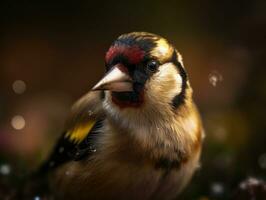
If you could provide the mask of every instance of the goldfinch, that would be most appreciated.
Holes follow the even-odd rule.
[[[84,96],[74,104],[64,132],[47,161],[41,166],[40,173],[49,175],[50,185],[57,199],[103,199],[152,200],[156,199],[165,200],[175,199],[188,183],[199,164],[203,132],[200,116],[192,99],[192,91],[187,74],[183,65],[181,56],[174,47],[166,39],[154,34],[143,32],[133,32],[119,36],[107,51],[105,58],[107,72],[101,80]]]

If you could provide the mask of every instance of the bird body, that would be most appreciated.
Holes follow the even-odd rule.
[[[58,199],[161,199],[170,200],[176,198],[189,181],[198,166],[203,133],[200,116],[192,99],[192,91],[180,56],[170,43],[159,36],[153,34],[141,32],[135,32],[120,36],[112,45],[108,51],[105,57],[107,72],[103,79],[87,94],[74,104],[65,132],[59,140],[49,159],[41,168],[40,172],[50,174],[52,187]]]

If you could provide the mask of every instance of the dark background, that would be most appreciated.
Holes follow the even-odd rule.
[[[266,119],[265,114],[266,87],[265,70],[266,44],[266,0],[220,1],[207,0],[197,1],[90,1],[34,1],[30,0],[18,1],[2,1],[0,5],[1,26],[0,31],[0,188],[15,183],[17,178],[35,168],[50,150],[61,131],[70,105],[79,97],[90,89],[104,73],[104,55],[112,41],[122,33],[134,31],[146,31],[155,33],[163,36],[173,43],[183,56],[185,65],[194,91],[194,98],[199,108],[203,118],[206,134],[201,167],[183,195],[185,199],[228,199],[240,181],[249,177],[264,179],[266,174]],[[26,84],[26,90],[17,92],[13,85],[16,80]],[[14,117],[20,115],[19,119]]]

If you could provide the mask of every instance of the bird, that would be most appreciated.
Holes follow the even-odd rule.
[[[72,107],[62,135],[59,138],[50,155],[40,168],[39,173],[48,177],[50,188],[57,199],[98,199],[103,200],[107,199],[148,200],[169,200],[176,199],[190,181],[194,173],[199,168],[204,132],[201,117],[192,97],[192,90],[181,55],[169,41],[156,34],[145,32],[131,32],[119,36],[111,45],[105,55],[105,62],[106,72],[103,77],[93,88],[76,102]]]

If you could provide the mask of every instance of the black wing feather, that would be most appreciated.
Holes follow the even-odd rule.
[[[99,119],[94,125],[83,141],[77,144],[65,137],[65,133],[60,137],[52,153],[49,158],[40,168],[39,173],[43,174],[49,171],[54,169],[63,164],[70,161],[78,161],[88,157],[89,156],[95,152],[96,152],[96,141],[100,133],[98,130],[103,126],[103,119]]]

